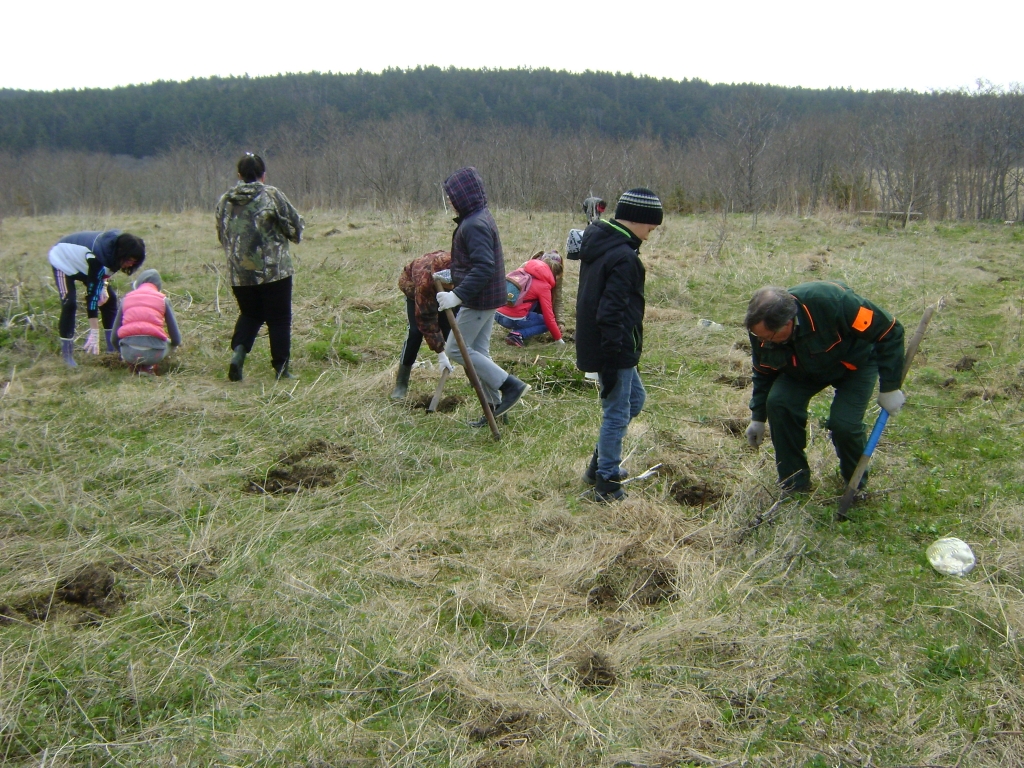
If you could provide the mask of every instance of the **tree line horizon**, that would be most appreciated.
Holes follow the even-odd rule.
[[[494,206],[528,210],[573,210],[591,193],[614,199],[625,188],[641,185],[657,190],[669,211],[810,214],[822,211],[882,211],[944,219],[1024,221],[1024,92],[1018,84],[1005,90],[980,81],[975,89],[942,92],[822,90],[761,85],[726,85],[597,72],[577,74],[547,70],[468,70],[422,68],[342,75],[317,73],[206,79],[104,89],[49,92],[0,90],[0,215],[34,215],[78,211],[184,210],[210,207],[235,178],[234,163],[243,151],[259,152],[268,161],[269,179],[302,208],[441,208],[440,181],[461,165],[479,167]]]

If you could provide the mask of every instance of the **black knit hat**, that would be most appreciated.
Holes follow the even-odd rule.
[[[645,188],[633,188],[622,194],[618,201],[615,211],[614,219],[646,224],[659,225],[663,222],[663,208],[660,200],[652,190]]]

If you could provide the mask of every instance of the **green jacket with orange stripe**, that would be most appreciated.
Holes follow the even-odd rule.
[[[766,401],[773,382],[779,374],[825,385],[840,380],[850,371],[872,363],[878,366],[881,393],[900,389],[904,359],[904,329],[898,320],[842,283],[821,281],[801,284],[787,290],[798,300],[798,310],[792,335],[783,343],[765,342],[750,334],[753,369],[753,392],[750,405],[753,421],[767,421]]]

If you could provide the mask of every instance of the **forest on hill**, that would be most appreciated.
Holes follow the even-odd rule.
[[[612,197],[626,187],[644,184],[657,190],[673,210],[807,213],[822,209],[895,211],[938,218],[1021,220],[1024,158],[1024,92],[980,84],[972,91],[931,93],[818,90],[752,85],[713,85],[697,80],[675,81],[608,73],[573,74],[546,70],[463,70],[430,67],[348,75],[315,73],[260,77],[214,78],[108,89],[50,92],[0,91],[0,213],[8,215],[94,210],[179,210],[208,207],[233,179],[234,159],[245,149],[265,155],[273,181],[304,207],[439,207],[439,182],[455,167],[472,163],[481,169],[496,205],[528,210],[565,210],[591,192]]]

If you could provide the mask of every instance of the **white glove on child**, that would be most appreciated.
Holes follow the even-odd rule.
[[[438,353],[438,366],[442,371],[446,369],[450,372],[454,372],[454,367],[447,356],[445,352]]]
[[[101,290],[98,305],[102,306],[108,301],[109,297],[109,293],[105,282]]]
[[[83,348],[84,352],[99,355],[99,329],[90,329],[87,335]]]
[[[565,345],[565,340],[561,338],[554,341],[555,344],[561,345]]]
[[[751,421],[746,430],[745,435],[749,446],[756,448],[760,446],[764,440],[766,429],[766,423],[759,421]]]
[[[889,392],[880,392],[877,398],[877,402],[879,406],[888,412],[890,416],[895,416],[905,403],[905,396],[901,390],[894,390]]]
[[[453,291],[443,291],[436,294],[436,298],[440,312],[457,307],[462,304],[462,299]]]

